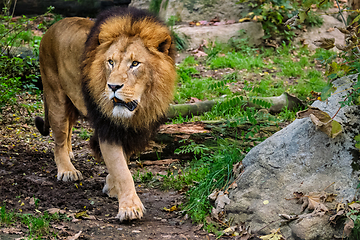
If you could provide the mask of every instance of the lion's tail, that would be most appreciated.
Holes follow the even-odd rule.
[[[48,111],[45,100],[44,98],[45,117],[45,121],[40,117],[36,117],[35,120],[35,124],[40,133],[44,136],[48,136],[49,135],[49,131],[50,127],[48,117]]]

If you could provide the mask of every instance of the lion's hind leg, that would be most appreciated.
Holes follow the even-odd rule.
[[[72,129],[73,123],[77,117],[77,113],[75,107],[71,103],[67,96],[60,93],[56,97],[55,95],[57,101],[52,101],[53,104],[48,108],[52,110],[49,112],[49,117],[50,125],[53,131],[54,140],[55,140],[54,156],[58,171],[57,176],[58,180],[68,181],[72,181],[81,180],[82,176],[81,172],[76,169],[71,162],[70,157],[73,156],[71,144],[71,139]]]
[[[145,209],[141,201],[136,192],[134,182],[130,171],[127,165],[127,161],[124,154],[122,146],[105,142],[100,141],[100,146],[103,157],[109,172],[109,174],[106,179],[106,184],[103,190],[106,193],[111,197],[117,197],[119,202],[119,209],[118,213],[116,217],[121,221],[126,220],[141,219],[145,210]]]

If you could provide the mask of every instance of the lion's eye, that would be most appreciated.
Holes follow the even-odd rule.
[[[141,63],[137,61],[133,61],[131,65],[131,67],[135,67],[139,65]]]
[[[114,66],[114,61],[111,59],[109,59],[108,62],[110,65],[110,66]]]

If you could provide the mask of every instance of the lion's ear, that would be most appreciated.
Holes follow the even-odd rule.
[[[103,32],[100,32],[98,36],[98,40],[99,44],[100,45],[105,42],[108,41],[108,35],[107,37],[104,33],[103,35]]]
[[[158,50],[159,51],[167,55],[169,54],[169,50],[171,46],[171,37],[169,36],[167,36],[165,40],[160,43],[157,48]]]

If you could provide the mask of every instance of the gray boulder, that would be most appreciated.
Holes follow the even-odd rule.
[[[244,13],[248,12],[247,4],[237,4],[238,0],[162,0],[159,11],[159,16],[165,21],[172,16],[178,17],[183,21],[188,22],[196,20],[197,21],[204,20],[208,21],[216,16],[223,20],[239,20]],[[150,5],[151,0],[132,0],[130,6],[139,8],[148,9]]]
[[[301,219],[295,220],[284,225],[278,214],[303,214],[301,207],[293,198],[293,192],[301,192],[305,194],[312,192],[321,192],[324,188],[328,192],[337,194],[336,202],[350,202],[357,197],[356,187],[359,182],[359,150],[355,148],[354,136],[359,135],[360,112],[357,106],[346,106],[341,109],[334,119],[342,124],[343,132],[334,139],[329,138],[326,134],[318,130],[309,118],[298,119],[251,150],[243,160],[244,171],[237,181],[237,188],[230,193],[229,197],[231,202],[226,208],[229,218],[233,218],[235,222],[244,222],[249,225],[252,231],[261,234],[269,234],[271,229],[281,228],[281,231],[286,239],[333,239],[334,234],[341,236],[342,230],[333,228],[328,221],[329,215],[316,216],[309,214]],[[357,75],[340,78],[333,83],[338,87],[336,92],[341,92],[330,97],[327,102],[316,101],[312,106],[316,107],[332,116],[336,113],[346,92],[342,90],[348,89],[357,78]]]
[[[238,23],[226,25],[214,26],[201,26],[197,27],[183,26],[175,26],[174,31],[187,39],[189,48],[198,48],[203,42],[203,40],[207,40],[211,42],[218,41],[218,42],[227,43],[229,39],[235,37],[239,37],[240,33],[240,30],[243,30],[245,34],[242,36],[247,38],[250,45],[260,45],[262,42],[262,38],[264,35],[264,31],[261,23],[257,22],[246,22],[242,23]]]

